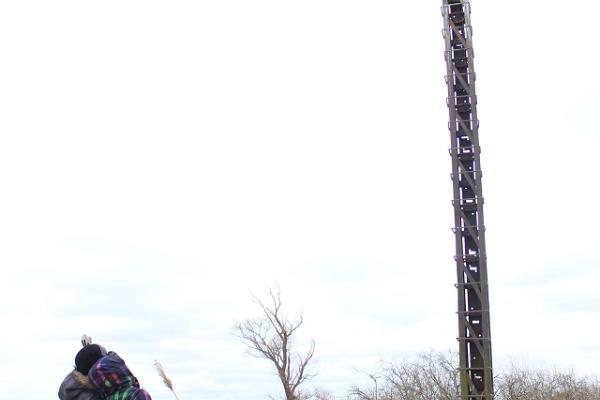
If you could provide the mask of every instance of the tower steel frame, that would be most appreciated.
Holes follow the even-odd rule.
[[[452,163],[454,226],[453,231],[455,235],[458,305],[458,329],[460,381],[460,398],[467,400],[490,400],[494,398],[487,264],[481,176],[480,149],[478,132],[479,124],[476,107],[475,76],[473,60],[472,31],[470,20],[470,3],[465,0],[443,0],[442,11],[444,23],[443,35],[445,40],[446,81],[448,89],[447,105],[449,110],[449,128],[451,140],[450,152]]]

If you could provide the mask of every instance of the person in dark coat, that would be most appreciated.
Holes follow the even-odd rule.
[[[90,369],[88,373],[88,377],[91,384],[101,393],[102,399],[109,400],[152,400],[147,391],[141,387],[136,377],[134,376],[125,363],[116,353],[111,351],[105,356],[99,359]]]
[[[105,348],[97,344],[90,344],[84,346],[77,354],[75,358],[75,368],[64,379],[59,387],[58,396],[60,400],[101,400],[101,393],[90,381],[87,375],[92,365],[108,353]]]

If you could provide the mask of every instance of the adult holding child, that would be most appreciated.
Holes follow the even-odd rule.
[[[58,393],[60,400],[151,400],[150,396],[146,390],[140,387],[139,382],[129,369],[122,358],[114,352],[107,352],[105,348],[97,344],[91,344],[90,336],[84,335],[82,339],[83,348],[75,356],[75,369],[68,374],[61,384]]]
[[[96,362],[108,353],[105,348],[97,344],[86,343],[82,349],[75,355],[75,367],[64,379],[59,387],[58,396],[60,400],[101,400],[101,393],[90,381],[87,375],[90,369]]]

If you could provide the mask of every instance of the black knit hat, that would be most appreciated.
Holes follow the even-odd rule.
[[[77,354],[75,358],[75,362],[76,370],[83,374],[87,375],[92,365],[96,363],[100,358],[106,354],[102,347],[96,344],[91,344],[82,348]]]

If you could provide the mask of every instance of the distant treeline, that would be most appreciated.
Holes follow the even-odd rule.
[[[370,385],[353,387],[343,399],[350,400],[455,400],[460,398],[460,378],[458,370],[458,357],[455,353],[430,352],[419,355],[415,360],[384,363],[380,370],[367,374],[371,379]],[[571,371],[547,370],[539,370],[513,366],[509,370],[497,373],[494,378],[495,400],[600,400],[600,382],[597,377],[591,378],[578,377]],[[317,390],[305,396],[317,400],[334,400],[333,396],[322,390]],[[336,400],[341,398],[336,396]]]

